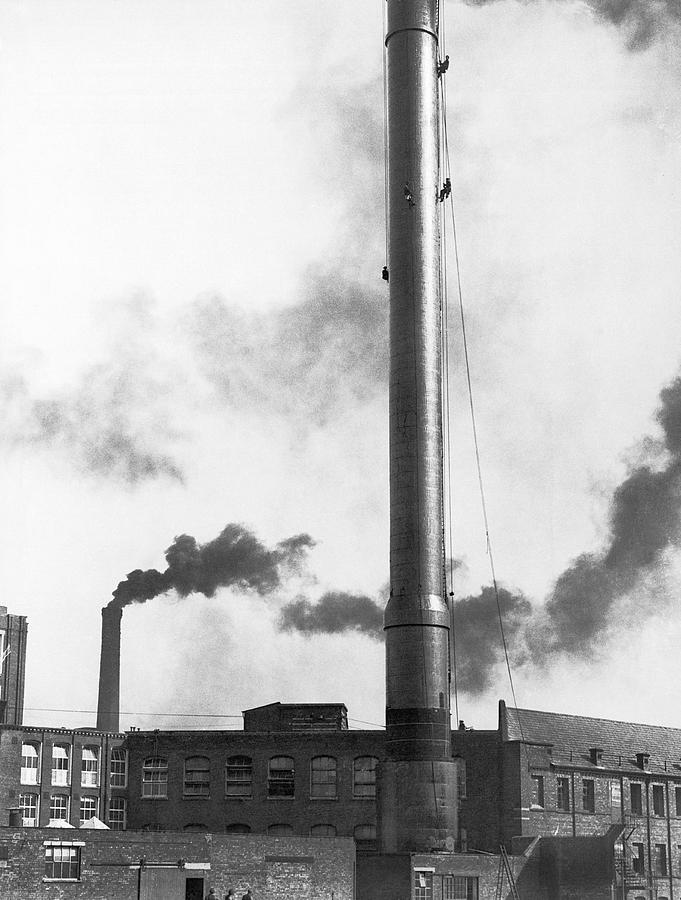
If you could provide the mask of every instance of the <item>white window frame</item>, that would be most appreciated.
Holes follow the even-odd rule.
[[[141,795],[143,799],[167,799],[168,793],[168,759],[165,757],[147,757],[144,761],[142,773],[142,793]]]
[[[81,795],[80,800],[79,819],[80,825],[94,816],[98,818],[99,812],[99,799],[91,795]],[[86,815],[84,815],[84,804],[88,804],[93,811]]]
[[[37,827],[39,822],[39,817],[40,801],[39,794],[29,792],[19,793],[19,805],[22,817],[22,823],[23,827]],[[25,811],[33,811],[34,815],[25,816]],[[28,798],[32,798],[32,803]]]
[[[110,798],[109,805],[108,824],[111,830],[116,831],[122,831],[126,830],[127,824],[127,800],[123,797],[114,796]]]
[[[110,787],[115,788],[127,788],[128,778],[128,751],[120,747],[116,747],[111,749],[110,768]]]
[[[98,787],[99,783],[99,764],[100,756],[98,747],[90,745],[82,747],[81,764],[81,786],[86,787]]]
[[[20,779],[21,784],[37,785],[40,784],[40,771],[41,749],[41,743],[30,741],[26,741],[22,743],[22,759]],[[24,759],[35,759],[35,766],[28,766],[24,765]],[[35,755],[24,752],[27,747],[34,751]]]
[[[70,821],[70,797],[66,794],[51,794],[50,797],[49,823],[57,821]],[[57,801],[59,801],[59,811],[63,810],[65,815],[54,816],[53,814],[57,809]]]
[[[54,743],[52,749],[52,761],[51,784],[54,786],[69,786],[70,782],[70,754],[71,748],[69,744],[59,743]]]

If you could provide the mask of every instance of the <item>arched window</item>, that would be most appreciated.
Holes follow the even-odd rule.
[[[359,824],[354,829],[354,837],[357,849],[372,850],[376,848],[376,826],[372,824]]]
[[[142,798],[167,798],[168,768],[168,762],[167,758],[159,757],[149,757],[144,760],[142,776]]]
[[[39,784],[39,760],[40,754],[39,752],[40,744],[32,743],[22,743],[21,780],[21,784]]]
[[[184,826],[183,829],[184,832],[205,832],[208,830],[206,825],[199,823],[189,823]]]
[[[225,793],[227,797],[252,797],[252,761],[251,757],[242,755],[235,755],[227,759],[225,774]]]
[[[50,796],[50,823],[58,820],[69,821],[70,805],[70,798],[66,795],[54,794]]]
[[[337,830],[335,826],[330,824],[317,824],[310,827],[310,836],[315,837],[336,837],[337,833]]]
[[[66,744],[54,744],[52,754],[52,785],[69,785],[69,769],[70,745]]]
[[[99,751],[97,747],[83,747],[82,753],[81,776],[81,786],[94,787],[98,786],[99,756]]]
[[[311,761],[311,782],[310,795],[312,799],[335,799],[337,795],[337,765],[335,757],[325,756],[316,756]]]
[[[293,826],[289,824],[285,823],[277,823],[269,826],[267,830],[268,835],[294,835]]]
[[[208,797],[210,793],[210,762],[209,758],[202,756],[195,756],[186,758],[184,769],[184,796],[188,798],[195,797]]]
[[[286,756],[278,756],[270,758],[268,773],[268,796],[274,798],[294,798],[294,762],[293,758]]]
[[[249,825],[242,823],[232,823],[225,826],[225,833],[230,834],[247,834],[251,832],[251,829]]]
[[[376,770],[378,759],[372,756],[364,756],[355,758],[353,768],[353,797],[360,799],[373,799],[376,795]]]

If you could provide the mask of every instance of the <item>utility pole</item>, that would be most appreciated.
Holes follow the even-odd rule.
[[[389,290],[390,294],[390,597],[385,611],[386,653],[386,761],[380,768],[378,783],[378,839],[381,852],[423,851],[453,849],[457,834],[457,765],[451,756],[449,635],[450,619],[444,584],[440,238],[439,214],[440,168],[439,161],[438,0],[387,0],[387,61]]]

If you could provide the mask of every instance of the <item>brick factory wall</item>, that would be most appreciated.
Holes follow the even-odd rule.
[[[137,900],[141,878],[148,882],[155,872],[167,872],[180,882],[177,897],[165,893],[148,895],[155,900],[184,900],[185,879],[203,879],[201,898],[212,885],[221,899],[231,886],[239,896],[250,886],[255,900],[331,900],[354,900],[354,843],[348,839],[279,838],[193,834],[159,834],[95,832],[48,829],[17,829],[0,827],[0,897],[8,900]],[[45,881],[45,841],[82,842],[80,879],[76,881]],[[143,857],[146,863],[140,875],[140,861]]]

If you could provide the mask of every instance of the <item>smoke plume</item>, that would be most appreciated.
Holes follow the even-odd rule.
[[[297,631],[307,635],[316,634],[336,634],[350,631],[357,632],[378,640],[383,639],[383,610],[377,602],[365,595],[356,595],[344,592],[326,592],[315,604],[304,598],[300,598],[283,607],[279,624],[281,629],[287,631]]]
[[[628,47],[635,51],[644,49],[663,36],[669,27],[681,23],[681,4],[676,0],[585,0],[586,4],[598,20],[622,29],[626,32]],[[469,6],[482,6],[499,0],[464,0]],[[569,0],[554,0],[554,2],[569,2]]]
[[[387,365],[387,305],[383,292],[366,288],[356,281],[318,272],[310,275],[303,300],[295,305],[268,313],[243,312],[216,296],[202,299],[195,305],[190,323],[199,363],[222,402],[247,409],[255,408],[264,413],[322,425],[339,406],[368,400],[385,388]]]
[[[183,598],[191,593],[201,593],[211,598],[220,587],[231,587],[254,591],[261,595],[270,594],[281,585],[285,575],[300,572],[308,551],[315,543],[308,534],[295,535],[280,542],[273,548],[268,548],[251,532],[240,524],[230,523],[215,539],[200,545],[193,536],[184,534],[176,537],[165,553],[167,568],[162,572],[155,569],[131,571],[113,592],[113,599],[109,605],[123,607],[133,603],[140,603],[173,590]]]

